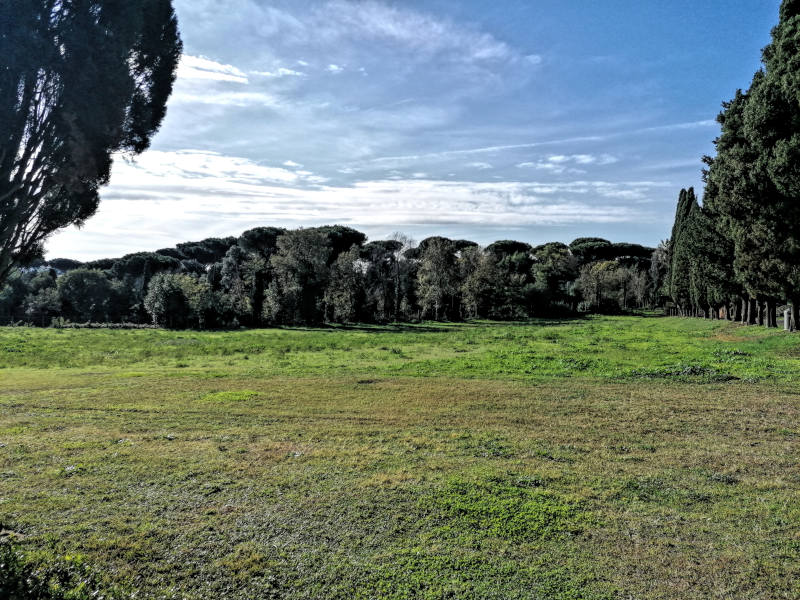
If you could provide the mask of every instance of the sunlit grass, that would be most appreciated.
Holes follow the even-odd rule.
[[[594,318],[562,322],[453,324],[335,330],[274,330],[227,332],[0,330],[0,503],[0,526],[23,534],[22,548],[45,561],[76,554],[97,568],[101,582],[140,590],[139,597],[196,598],[796,598],[800,593],[800,504],[797,500],[800,394],[797,390],[799,338],[782,332],[693,320],[642,318]]]

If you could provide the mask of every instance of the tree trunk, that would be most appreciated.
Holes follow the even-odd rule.
[[[764,304],[761,300],[757,300],[757,315],[756,324],[763,327],[765,320],[765,315]]]
[[[757,323],[757,318],[758,304],[756,300],[751,297],[748,302],[748,312],[747,325],[753,325]]]
[[[798,302],[793,299],[790,306],[791,318],[791,331],[797,331],[798,327]]]
[[[740,320],[741,324],[746,324],[748,319],[749,304],[745,298],[742,298],[741,303],[741,309]]]
[[[776,302],[774,299],[767,299],[765,303],[765,326],[769,328],[777,327],[777,323]]]

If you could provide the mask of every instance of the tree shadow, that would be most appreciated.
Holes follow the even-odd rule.
[[[397,323],[375,324],[358,323],[342,324],[325,324],[302,326],[283,326],[276,329],[291,331],[309,331],[335,333],[345,331],[351,331],[369,333],[450,333],[458,330],[473,329],[521,327],[540,326],[545,327],[568,326],[587,320],[590,315],[579,314],[569,317],[540,317],[517,321],[472,320],[464,321],[426,321],[418,323]]]

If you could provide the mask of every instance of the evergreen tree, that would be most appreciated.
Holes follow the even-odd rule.
[[[141,0],[125,2],[110,0],[57,1],[49,0],[3,0],[0,4],[0,190],[0,284],[6,279],[12,268],[41,253],[43,241],[55,231],[73,223],[80,224],[95,213],[99,203],[98,189],[109,181],[113,153],[123,151],[135,154],[145,151],[163,119],[182,48],[171,0]]]
[[[670,263],[668,292],[683,317],[691,312],[690,269],[691,256],[688,244],[687,227],[689,216],[696,201],[693,189],[688,190],[682,189],[680,193],[676,213],[669,245]]]

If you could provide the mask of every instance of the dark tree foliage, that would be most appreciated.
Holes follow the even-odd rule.
[[[359,256],[365,264],[365,271],[363,276],[365,312],[374,315],[377,321],[387,321],[398,318],[397,314],[399,307],[398,254],[404,245],[398,240],[381,240],[370,242],[360,249]]]
[[[324,315],[323,296],[328,283],[330,260],[332,252],[329,234],[322,228],[289,231],[279,237],[277,243],[277,250],[268,261],[273,274],[272,280],[266,291],[263,312],[268,323],[320,323]]]
[[[43,241],[53,232],[70,224],[80,224],[94,214],[99,202],[98,189],[109,181],[113,153],[121,151],[135,154],[145,151],[163,119],[182,48],[171,0],[138,0],[130,3],[111,0],[3,0],[0,4],[0,204],[0,284],[6,279],[14,267],[41,253]]]
[[[739,90],[718,116],[722,132],[715,141],[716,156],[703,158],[707,168],[704,172],[705,189],[702,207],[682,192],[670,242],[669,292],[681,312],[703,313],[713,317],[724,307],[728,316],[741,317],[743,322],[777,326],[776,306],[787,301],[792,306],[792,326],[797,328],[800,299],[800,169],[800,1],[786,0],[781,4],[779,24],[773,29],[771,43],[764,49],[762,57],[763,69],[756,72],[747,91]]]
[[[460,252],[466,249],[470,248],[479,247],[478,243],[468,240],[455,240],[454,243],[457,252]]]
[[[66,258],[54,258],[56,259],[51,259],[46,262],[46,265],[55,269],[62,272],[66,272],[80,267],[84,264],[80,261],[75,260]]]
[[[417,284],[420,305],[424,314],[434,319],[457,319],[458,270],[457,265],[457,250],[455,242],[447,238],[437,236],[427,238],[420,243],[419,265],[417,275]]]
[[[26,321],[45,325],[53,316],[72,321],[128,321],[172,327],[228,327],[361,321],[378,323],[426,318],[457,320],[468,318],[524,319],[529,317],[567,314],[579,309],[582,289],[592,294],[592,307],[617,313],[633,305],[644,307],[649,271],[625,266],[625,257],[586,264],[586,274],[567,244],[551,243],[532,248],[524,242],[499,241],[485,249],[469,241],[430,236],[415,249],[412,240],[398,233],[394,239],[364,242],[364,234],[338,225],[289,231],[268,227],[251,229],[239,238],[217,238],[179,245],[180,251],[141,252],[84,264],[65,273],[46,266],[15,271],[7,285],[0,287],[0,317],[8,322]],[[640,246],[608,243],[603,245],[622,255],[636,254]],[[220,260],[207,264],[185,257],[184,248],[208,261],[223,247],[228,248]],[[354,243],[332,261],[333,241]],[[55,264],[75,266],[63,258]]]
[[[178,260],[184,260],[188,257],[182,252],[176,248],[164,248],[155,251],[155,253],[164,256],[174,258]]]
[[[329,264],[332,264],[335,259],[342,253],[350,250],[354,245],[360,247],[365,243],[367,238],[365,234],[349,227],[337,225],[325,226],[310,229],[326,236],[331,250],[329,258]]]
[[[687,226],[692,209],[697,203],[694,191],[691,187],[689,190],[682,189],[680,193],[669,247],[670,261],[670,272],[668,286],[668,293],[682,314],[688,314],[691,302],[689,271],[691,259],[687,236]]]
[[[612,244],[606,239],[594,237],[586,237],[582,238],[578,238],[569,244],[569,248],[581,265],[606,259],[608,250]]]
[[[206,267],[201,263],[195,260],[191,259],[185,259],[180,261],[180,265],[179,272],[182,273],[198,275],[202,275],[206,273]]]
[[[534,302],[540,313],[557,312],[565,312],[569,310],[574,310],[577,300],[572,283],[578,276],[577,260],[572,254],[568,246],[562,243],[556,242],[540,245],[532,249],[533,260],[532,273],[534,281],[534,289],[536,296]]]
[[[103,270],[110,270],[118,259],[112,258],[105,258],[92,261],[86,262],[83,266],[90,269]]]
[[[800,301],[800,165],[800,27],[800,4],[796,1],[784,0],[781,6],[779,24],[773,29],[771,42],[763,51],[764,74],[754,79],[744,111],[744,134],[759,157],[753,168],[768,193],[757,198],[758,209],[750,240],[752,245],[757,245],[764,256],[761,262],[762,270],[770,281],[761,291],[764,296],[774,295],[777,287],[795,308]]]
[[[500,240],[493,243],[486,247],[486,251],[500,258],[517,253],[527,253],[531,251],[531,246],[527,243],[510,240]]]
[[[638,270],[648,270],[650,266],[650,262],[654,248],[630,243],[615,243],[608,249],[608,253],[604,256],[604,260],[615,260],[621,264],[628,267],[632,267]]]
[[[209,238],[196,242],[186,242],[177,244],[176,248],[185,255],[186,258],[196,260],[202,264],[209,265],[221,261],[230,248],[238,243],[238,239],[234,237],[227,237],[223,238]]]
[[[175,271],[181,269],[181,261],[175,258],[151,252],[141,252],[126,255],[114,261],[110,269],[110,275],[115,278],[122,279],[127,276],[134,277],[143,277],[147,280],[158,272],[167,271]]]
[[[417,251],[409,253],[409,256],[416,258],[420,257],[427,251],[428,247],[434,244],[443,244],[448,247],[452,248],[453,252],[457,251],[455,246],[455,242],[448,238],[440,236],[430,236],[430,237],[423,239],[416,248],[410,249]]]
[[[240,237],[238,243],[246,252],[258,253],[267,261],[277,248],[277,241],[278,237],[286,232],[284,228],[270,227],[259,227],[245,231]]]
[[[689,271],[689,293],[692,305],[706,311],[706,315],[712,317],[734,297],[738,294],[739,290],[735,282],[732,257],[733,248],[732,243],[720,230],[714,216],[708,209],[702,208],[695,202],[691,209],[686,226],[686,232],[684,240],[690,260]]]
[[[82,268],[70,271],[58,279],[58,291],[63,303],[65,314],[71,319],[78,321],[96,321],[100,322],[109,320],[109,309],[113,301],[113,286],[103,271]]]

